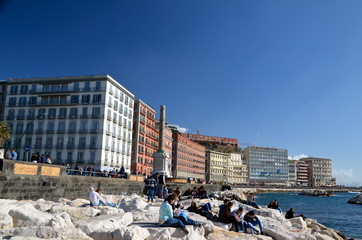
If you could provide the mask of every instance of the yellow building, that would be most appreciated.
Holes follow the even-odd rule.
[[[243,161],[243,157],[242,153],[231,153],[229,154],[228,163],[228,183],[233,184],[243,184],[247,183],[248,174],[246,165]]]
[[[226,153],[218,152],[210,150],[206,150],[206,180],[208,181],[220,183],[226,183],[228,180],[228,163],[230,154]]]

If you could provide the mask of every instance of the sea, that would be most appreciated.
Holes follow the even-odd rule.
[[[286,193],[266,193],[256,194],[256,203],[263,206],[268,205],[270,201],[277,200],[284,214],[289,208],[294,208],[295,215],[303,214],[305,217],[315,219],[320,223],[328,227],[339,231],[348,237],[360,240],[362,240],[362,205],[351,204],[345,203],[358,193],[336,193],[332,196],[326,197],[320,197],[300,195],[296,192],[290,192]]]

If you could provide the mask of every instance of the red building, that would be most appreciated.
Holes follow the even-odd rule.
[[[195,142],[202,144],[206,143],[210,143],[216,145],[227,146],[231,146],[237,148],[239,147],[238,139],[220,137],[210,136],[200,135],[196,134],[184,133],[183,136]]]
[[[172,160],[172,173],[175,178],[189,178],[200,179],[205,180],[205,147],[201,145],[190,140],[182,134],[174,132],[173,135]]]
[[[131,158],[131,172],[140,172],[143,174],[150,175],[153,170],[153,154],[157,151],[158,147],[159,132],[157,127],[155,118],[156,112],[152,107],[138,99],[134,103],[134,115],[132,153]]]

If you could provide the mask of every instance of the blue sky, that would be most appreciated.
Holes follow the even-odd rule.
[[[240,143],[288,149],[291,156],[303,155],[332,158],[333,168],[338,183],[353,185],[362,185],[361,171],[362,167],[362,113],[361,109],[362,69],[362,27],[361,1],[268,1],[240,0],[216,1],[210,0],[186,1],[118,1],[74,1],[22,0],[0,1],[0,79],[13,78],[109,74],[137,96],[158,110],[160,105],[167,105],[167,121],[186,128],[193,134],[197,129],[202,134],[238,138]]]

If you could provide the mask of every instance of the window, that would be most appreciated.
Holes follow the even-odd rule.
[[[52,85],[51,86],[51,92],[58,92],[62,89],[61,88],[60,84],[54,84]]]
[[[74,147],[75,139],[74,137],[69,137],[68,140],[68,144],[67,142],[68,146]]]
[[[15,97],[10,97],[9,100],[9,106],[16,106],[16,102],[17,98]]]
[[[50,85],[49,84],[45,84],[44,86],[43,84],[43,92],[50,92]]]
[[[59,122],[58,125],[58,133],[64,133],[65,131],[65,123],[63,122]]]
[[[47,133],[53,133],[54,131],[54,126],[55,126],[54,122],[48,122],[47,129]]]
[[[16,133],[19,134],[23,132],[23,127],[24,127],[23,123],[17,123],[16,128]]]
[[[129,97],[127,96],[125,96],[125,105],[128,105],[129,99]]]
[[[75,95],[71,96],[71,103],[79,103],[79,96],[78,95]]]
[[[64,142],[64,138],[62,137],[58,137],[57,140],[57,145],[59,146],[63,146]]]
[[[90,91],[91,90],[90,86],[90,82],[85,82],[84,85],[84,90],[86,91]]]
[[[79,91],[79,82],[74,82],[73,84],[73,88],[75,91]]]
[[[25,110],[24,109],[20,109],[18,113],[18,119],[24,119],[25,117]]]
[[[114,100],[114,110],[117,111],[118,111],[118,101],[116,100]]]
[[[35,109],[29,109],[28,112],[28,119],[33,119],[35,116]]]
[[[84,137],[80,137],[79,140],[79,147],[81,148],[85,148],[86,146],[86,138]]]
[[[100,117],[100,107],[93,107],[92,112],[92,117]]]
[[[20,88],[20,93],[23,94],[27,94],[28,90],[28,85],[22,85]]]
[[[123,114],[123,104],[120,104],[119,109],[119,113],[122,114]]]
[[[62,152],[57,152],[56,154],[56,158],[57,162],[62,162]]]
[[[90,157],[90,163],[94,164],[95,162],[95,152],[91,152]]]
[[[11,86],[10,90],[10,94],[17,94],[18,92],[18,86]]]
[[[80,133],[86,133],[87,131],[87,121],[82,121],[80,127]]]
[[[19,100],[19,106],[26,106],[26,103],[27,97],[20,97]]]
[[[98,122],[97,121],[93,121],[92,124],[92,131],[97,131],[98,129]]]
[[[37,137],[35,143],[36,148],[43,148],[41,147],[42,143],[42,137]]]
[[[72,152],[68,152],[67,155],[67,160],[70,164],[72,161]]]
[[[97,91],[101,90],[101,82],[96,82],[96,85],[95,90],[97,90]]]
[[[78,114],[78,109],[76,108],[71,108],[70,111],[70,118],[76,118]]]
[[[76,122],[70,122],[69,125],[69,133],[75,133],[76,131]]]
[[[37,91],[37,85],[36,84],[32,84],[32,90],[30,91],[35,92]]]
[[[95,94],[97,95],[93,95],[93,103],[100,103],[101,101],[102,95],[100,94]]]
[[[49,102],[50,104],[54,105],[58,105],[60,103],[60,99],[59,96],[51,96]]]
[[[68,84],[61,84],[61,91],[68,91]]]
[[[82,103],[85,104],[89,104],[90,102],[90,95],[82,95]]]
[[[82,110],[82,117],[87,117],[88,115],[88,107],[83,107]]]
[[[96,148],[97,144],[97,137],[91,137],[90,142],[90,147],[92,148]]]
[[[48,105],[49,103],[49,97],[41,97],[41,104],[44,105]]]
[[[29,100],[29,104],[35,105],[36,103],[37,105],[37,97],[30,97]]]
[[[63,119],[66,118],[67,112],[67,108],[60,108],[59,113],[59,118]]]
[[[42,109],[44,108],[38,110],[38,112],[39,117],[37,118],[41,119],[44,119],[44,117],[46,113],[46,109]]]
[[[54,119],[56,116],[56,109],[54,108],[50,108],[49,111],[48,118],[50,119]]]

